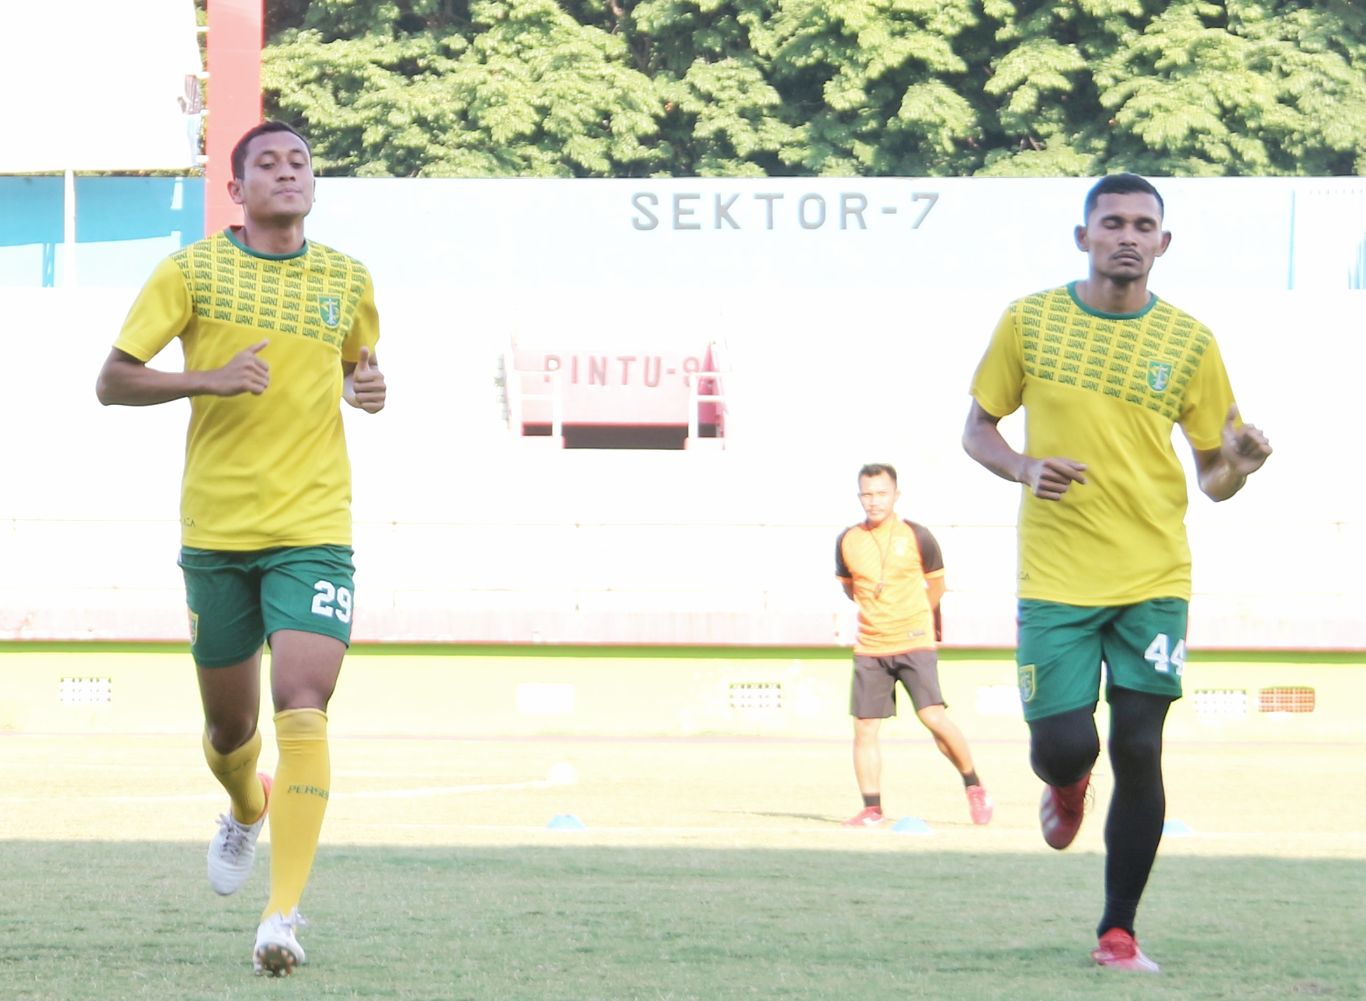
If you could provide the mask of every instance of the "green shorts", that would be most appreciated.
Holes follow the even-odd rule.
[[[1092,705],[1097,702],[1103,662],[1105,666],[1106,695],[1116,687],[1178,698],[1182,695],[1181,677],[1185,662],[1188,601],[1176,598],[1159,598],[1125,606],[1087,607],[1027,599],[1019,600],[1017,664],[1019,686],[1025,720],[1036,720]]]
[[[182,548],[179,561],[186,583],[192,657],[201,668],[225,667],[248,659],[276,630],[289,629],[333,637],[349,645],[353,610],[353,575],[352,548],[343,546],[312,546],[238,552]]]

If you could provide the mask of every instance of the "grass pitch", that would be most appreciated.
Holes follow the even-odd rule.
[[[200,854],[182,843],[103,842],[74,845],[10,842],[2,846],[5,902],[0,963],[7,997],[20,1001],[81,1001],[164,998],[199,1001],[261,997],[436,999],[634,999],[827,998],[928,999],[1271,999],[1362,996],[1358,930],[1324,906],[1363,889],[1360,861],[1167,857],[1159,867],[1145,911],[1146,945],[1166,966],[1161,977],[1115,974],[1085,962],[1099,862],[1095,856],[948,852],[917,848],[895,851],[629,847],[566,844],[510,847],[344,847],[327,850],[309,897],[308,965],[283,983],[253,978],[248,956],[257,900],[216,900],[202,883]]]
[[[1139,938],[1165,971],[1157,978],[1098,970],[1086,960],[1101,902],[1101,828],[1109,781],[1100,769],[1096,809],[1067,853],[1048,851],[1037,833],[1037,794],[1022,741],[977,742],[973,752],[997,803],[997,819],[986,829],[970,825],[960,784],[927,739],[908,729],[885,744],[888,812],[926,820],[929,836],[842,830],[837,822],[857,810],[847,740],[335,738],[333,796],[314,876],[301,908],[313,923],[301,935],[310,963],[285,982],[252,977],[249,952],[267,882],[268,843],[249,886],[234,898],[217,898],[205,883],[203,853],[223,800],[199,758],[198,735],[29,735],[0,736],[0,996],[10,1001],[228,1001],[258,997],[564,1001],[715,1001],[719,999],[1215,999],[1356,998],[1366,994],[1359,952],[1366,879],[1366,803],[1342,791],[1366,787],[1366,756],[1360,743],[1168,743],[1169,814],[1191,833],[1167,837],[1139,917]],[[583,821],[583,831],[550,831],[549,818],[569,812]]]

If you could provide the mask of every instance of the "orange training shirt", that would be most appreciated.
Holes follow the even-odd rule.
[[[855,653],[878,656],[936,648],[939,615],[937,609],[931,609],[925,582],[945,575],[942,554],[936,539],[925,526],[893,516],[874,529],[863,523],[846,528],[838,537],[836,551],[836,578],[851,585],[859,613]]]

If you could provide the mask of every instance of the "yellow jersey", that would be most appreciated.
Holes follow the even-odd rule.
[[[341,412],[342,362],[357,362],[362,345],[374,350],[379,334],[371,277],[362,263],[313,241],[289,255],[268,255],[248,249],[230,229],[186,247],[161,262],[133,304],[114,347],[146,363],[177,337],[181,341],[186,372],[219,369],[242,350],[268,339],[260,355],[270,366],[270,384],[262,395],[191,396],[181,503],[183,545],[214,550],[249,551],[284,546],[351,545],[351,477]]]
[[[1172,444],[1172,426],[1180,423],[1194,449],[1216,449],[1234,395],[1212,332],[1188,314],[1153,297],[1146,308],[1134,314],[1103,314],[1082,304],[1071,284],[1020,299],[1006,308],[972,382],[971,394],[988,414],[1002,418],[1024,405],[1026,413],[1025,453],[1036,458],[1059,456],[1086,464],[1086,484],[1073,484],[1059,501],[1041,500],[1024,488],[1019,517],[1018,597],[1087,606],[1124,605],[1159,597],[1190,598],[1190,552],[1184,524],[1188,501],[1186,475]]]

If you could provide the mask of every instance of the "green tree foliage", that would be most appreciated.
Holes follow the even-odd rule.
[[[264,68],[267,110],[308,130],[320,165],[329,172],[362,176],[937,175],[1088,175],[1121,168],[1159,175],[1339,174],[1366,173],[1366,8],[1352,0],[1225,0],[467,0],[271,0]]]
[[[329,0],[300,6],[298,25],[283,27],[267,49],[263,74],[267,95],[276,114],[306,124],[320,162],[328,171],[366,176],[592,176],[640,174],[668,166],[657,141],[663,101],[657,83],[632,67],[629,49],[622,36],[576,20],[552,0],[514,0],[460,4],[427,2],[364,4]]]
[[[791,0],[780,3],[759,45],[772,64],[771,72],[801,124],[800,144],[785,149],[785,158],[811,173],[861,175],[931,174],[968,172],[973,165],[963,140],[970,135],[976,118],[972,104],[962,93],[968,66],[953,47],[957,34],[975,21],[973,0]]]
[[[1268,4],[1234,0],[1218,4],[1192,0],[1179,0],[1151,19],[1131,44],[1115,52],[1096,76],[1102,83],[1100,101],[1126,135],[1121,152],[1137,169],[1189,174],[1346,174],[1366,165],[1366,66],[1359,43],[1355,55],[1329,35],[1330,22],[1301,4]],[[1359,11],[1356,39],[1362,39]]]

